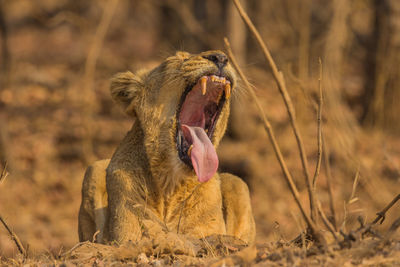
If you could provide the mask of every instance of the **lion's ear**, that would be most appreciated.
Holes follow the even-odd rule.
[[[124,110],[124,111],[129,114],[133,112],[127,110],[127,109],[135,98],[137,98],[144,86],[143,83],[142,78],[128,71],[127,72],[119,73],[114,76],[111,80],[110,90],[112,97]]]

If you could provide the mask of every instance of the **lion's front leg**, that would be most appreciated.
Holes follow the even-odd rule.
[[[136,207],[141,205],[138,201],[131,198],[133,189],[131,184],[129,183],[130,179],[127,179],[127,174],[121,170],[117,170],[110,174],[107,174],[108,209],[109,219],[108,223],[109,237],[109,241],[115,241],[121,244],[130,241],[135,241],[141,238],[142,234],[141,218]]]
[[[223,201],[224,215],[227,234],[237,237],[250,244],[254,242],[255,238],[255,224],[250,201],[249,191],[247,185],[238,177],[228,173],[220,173],[221,181],[221,188]]]
[[[109,241],[115,241],[120,244],[130,241],[136,241],[141,238],[142,233],[141,232],[140,222],[138,216],[129,209],[126,209],[127,203],[122,200],[118,200],[114,205],[109,205],[109,211],[110,215],[109,222]]]
[[[106,169],[109,163],[109,159],[97,161],[87,168],[84,178],[82,188],[82,200],[79,213],[78,227],[79,239],[81,242],[94,239],[95,235],[98,242],[103,242],[106,238],[106,230],[105,230],[107,218],[107,203],[106,180]]]

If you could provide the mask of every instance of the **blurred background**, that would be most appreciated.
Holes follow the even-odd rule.
[[[77,217],[81,196],[81,184],[86,166],[97,159],[110,158],[115,148],[131,126],[132,121],[114,105],[109,94],[109,80],[115,72],[153,67],[179,49],[195,53],[211,49],[223,49],[223,37],[228,37],[244,71],[254,86],[266,113],[273,125],[284,156],[300,190],[303,204],[308,206],[306,189],[298,151],[284,104],[259,47],[244,25],[230,0],[158,0],[139,1],[97,0],[79,1],[57,0],[0,0],[0,168],[8,163],[9,176],[0,185],[0,214],[30,250],[58,252],[71,247],[77,242]],[[337,227],[347,229],[355,224],[358,215],[368,221],[400,192],[400,1],[396,0],[241,0],[269,48],[276,62],[285,75],[288,90],[294,102],[310,165],[309,173],[313,175],[317,156],[316,102],[318,94],[318,58],[322,58],[324,101],[323,113],[324,153],[323,164],[318,183],[318,195],[327,214]],[[221,170],[231,172],[243,178],[250,188],[258,233],[256,242],[261,243],[293,239],[305,225],[282,177],[281,171],[256,109],[243,89],[233,97],[233,109],[228,131],[218,150]],[[5,230],[0,225],[0,255],[11,256],[18,252]],[[382,227],[387,227],[400,212],[400,207],[393,207]],[[333,206],[329,201],[327,177],[331,178]]]

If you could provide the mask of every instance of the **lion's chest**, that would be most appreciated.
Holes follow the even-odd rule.
[[[201,186],[193,192],[188,190],[180,192],[162,202],[158,210],[158,214],[167,227],[169,231],[177,232],[199,238],[214,234],[225,234],[226,232],[222,208],[222,200],[219,182],[219,181],[211,181]]]

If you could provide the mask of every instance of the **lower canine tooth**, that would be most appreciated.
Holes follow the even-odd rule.
[[[229,83],[227,83],[226,85],[225,83],[225,87],[224,90],[225,88],[225,93],[226,99],[229,99],[231,95],[231,87]]]
[[[207,85],[207,77],[203,77],[202,79],[201,77],[201,87],[202,95],[205,95],[206,93],[207,87],[206,89]]]
[[[193,148],[193,144],[192,146],[191,144],[188,150],[187,154],[190,158],[191,155],[191,152]]]
[[[222,96],[222,92],[221,90],[217,98],[217,103],[219,103]]]

